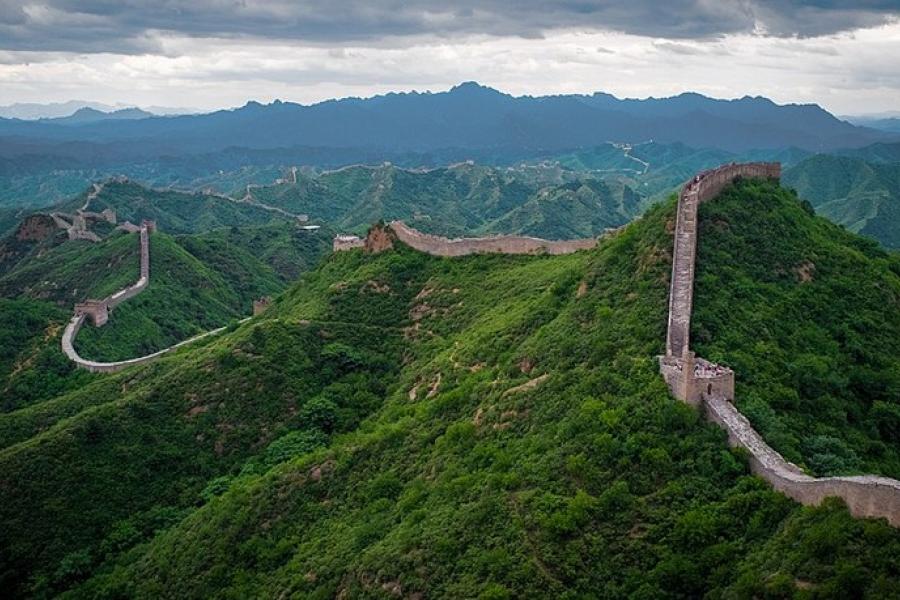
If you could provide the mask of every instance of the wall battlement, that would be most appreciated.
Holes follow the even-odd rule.
[[[712,199],[738,177],[780,179],[780,165],[776,163],[729,164],[700,174],[685,184],[679,196],[676,220],[666,348],[666,354],[659,357],[660,371],[673,396],[704,411],[706,417],[726,430],[730,445],[745,449],[749,453],[751,470],[781,492],[802,504],[817,505],[827,497],[836,496],[842,498],[854,516],[886,518],[890,524],[900,527],[900,481],[889,478],[869,475],[819,478],[807,475],[799,467],[787,461],[766,443],[734,405],[734,374],[731,370],[696,357],[690,349],[689,339],[696,257],[698,204]]]
[[[389,227],[398,240],[419,251],[438,256],[452,257],[483,253],[522,254],[567,254],[580,250],[594,248],[597,244],[596,238],[557,241],[525,236],[498,236],[448,239],[443,237],[422,233],[400,221],[390,222]]]

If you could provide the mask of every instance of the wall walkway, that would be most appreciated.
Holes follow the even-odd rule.
[[[389,226],[398,239],[415,249],[432,255],[452,257],[483,253],[524,254],[566,254],[595,247],[598,243],[596,238],[556,241],[524,236],[503,236],[460,238],[451,239],[423,233],[406,225],[401,221],[393,221]]]
[[[697,238],[697,209],[699,204],[713,198],[726,186],[739,177],[766,178],[776,179],[780,177],[780,165],[776,163],[749,163],[728,165],[698,174],[684,186],[679,197],[676,220],[666,351],[666,355],[660,357],[660,371],[673,394],[683,401],[700,407],[709,419],[726,430],[730,444],[748,451],[752,471],[767,481],[777,490],[805,505],[818,505],[825,497],[836,496],[842,498],[853,515],[859,517],[884,517],[892,525],[900,527],[900,481],[884,477],[868,475],[818,478],[807,475],[799,467],[787,461],[766,443],[734,405],[734,373],[729,369],[695,357],[689,346]]]

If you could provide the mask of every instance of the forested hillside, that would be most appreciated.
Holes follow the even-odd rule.
[[[151,284],[143,294],[119,306],[104,328],[84,327],[78,336],[75,348],[85,357],[99,361],[130,358],[157,351],[201,332],[249,315],[253,300],[279,293],[302,272],[311,268],[330,250],[332,233],[327,229],[312,231],[299,229],[293,224],[284,222],[267,226],[222,229],[173,237],[161,231],[151,237]],[[15,233],[0,242],[0,322],[0,334],[6,342],[0,364],[0,401],[5,412],[77,388],[91,377],[85,372],[77,372],[59,350],[60,337],[75,304],[88,298],[101,298],[134,283],[139,275],[139,249],[136,235],[117,231],[98,243],[80,240],[66,241],[64,232],[38,241],[18,240]]]
[[[723,432],[668,395],[654,359],[664,345],[674,206],[668,201],[587,252],[558,257],[488,256],[440,260],[400,245],[379,254],[340,252],[298,281],[265,313],[198,347],[181,349],[151,365],[97,378],[82,389],[0,416],[0,518],[7,527],[0,552],[4,589],[44,597],[68,591],[69,597],[566,597],[899,597],[900,533],[882,521],[854,520],[838,502],[803,509],[749,474],[745,455],[728,449]],[[732,188],[719,206],[714,200],[702,213],[695,329],[705,355],[730,361],[739,374],[737,398],[751,407],[762,390],[793,391],[798,399],[771,407],[780,427],[800,441],[795,450],[811,470],[824,471],[820,435],[857,453],[856,466],[893,472],[897,453],[896,394],[868,398],[871,383],[890,386],[897,371],[896,336],[874,324],[897,320],[897,258],[807,212],[796,198],[772,185],[752,183]],[[782,375],[767,366],[771,356],[809,366]],[[813,291],[817,294],[810,318],[790,319]],[[723,300],[716,276],[741,284]],[[760,307],[772,298],[790,317]],[[754,210],[775,226],[754,227]],[[858,426],[834,430],[841,415]],[[779,428],[762,428],[779,445]]]
[[[784,178],[785,184],[795,188],[802,197],[808,199],[819,213],[857,233],[874,238],[889,248],[900,248],[900,161],[900,157],[895,157],[893,162],[866,162],[861,158],[842,156],[817,155],[802,162],[786,172]]]
[[[119,221],[138,222],[142,219],[155,220],[160,229],[172,234],[201,232],[221,227],[268,224],[293,220],[288,216],[246,203],[240,203],[219,195],[150,189],[130,181],[113,180],[103,182],[101,191],[88,204],[88,210],[99,212],[107,208],[115,210]],[[86,202],[88,190],[79,195],[53,208],[65,212],[73,212]]]
[[[463,163],[454,166],[425,170],[408,170],[387,164],[376,167],[356,166],[323,173],[299,173],[297,182],[251,188],[250,193],[255,200],[330,223],[343,230],[364,231],[373,221],[401,219],[422,230],[448,235],[496,233],[517,233],[552,239],[598,236],[606,228],[621,226],[639,213],[639,197],[630,187],[619,183],[602,181],[594,175],[549,167],[528,167],[506,169]]]

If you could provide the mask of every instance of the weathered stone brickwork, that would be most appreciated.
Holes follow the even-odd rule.
[[[333,241],[333,251],[337,252],[363,247],[365,242],[364,239],[354,235],[336,235]]]
[[[94,326],[99,327],[104,325],[108,320],[108,315],[110,307],[107,299],[98,300],[88,299],[81,303],[76,303],[74,310],[76,315],[80,314],[91,318]]]
[[[265,296],[253,301],[252,310],[252,315],[257,315],[261,314],[271,305],[272,301],[271,297]]]
[[[787,461],[769,446],[731,402],[734,398],[734,374],[731,370],[696,357],[689,347],[689,337],[697,243],[697,205],[715,197],[724,187],[739,177],[776,179],[780,177],[780,165],[776,163],[750,163],[741,165],[732,164],[698,174],[684,186],[679,197],[676,220],[666,355],[659,357],[661,374],[674,396],[703,410],[708,418],[726,430],[730,444],[744,449],[749,453],[751,470],[770,483],[773,487],[802,504],[815,505],[831,495],[843,498],[852,514],[858,517],[884,517],[893,525],[900,527],[900,481],[872,475],[818,478],[807,475],[797,466]]]

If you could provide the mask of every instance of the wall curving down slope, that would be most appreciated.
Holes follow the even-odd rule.
[[[90,371],[108,373],[119,371],[130,366],[147,363],[172,350],[200,339],[223,331],[225,327],[218,328],[198,335],[153,353],[130,359],[112,362],[100,362],[88,360],[81,357],[74,348],[74,341],[80,329],[89,316],[94,319],[95,324],[105,323],[107,313],[121,303],[139,294],[149,285],[150,271],[149,235],[156,225],[151,221],[143,221],[139,229],[140,251],[140,277],[136,283],[115,293],[104,299],[90,301],[76,305],[75,313],[63,333],[61,344],[64,354],[79,367]]]

